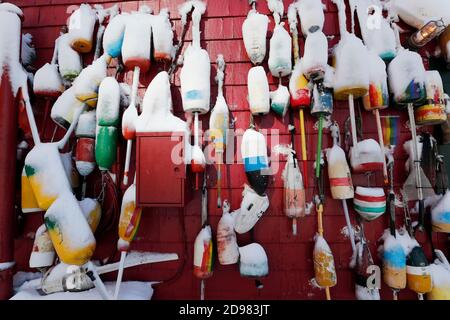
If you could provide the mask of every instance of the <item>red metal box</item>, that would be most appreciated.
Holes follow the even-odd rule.
[[[143,132],[136,135],[137,146],[136,161],[137,195],[137,205],[143,207],[183,207],[187,201],[188,196],[190,189],[187,184],[187,170],[184,161],[185,151],[185,135],[181,132]]]

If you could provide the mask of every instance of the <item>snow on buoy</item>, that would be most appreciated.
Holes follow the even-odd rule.
[[[245,277],[254,278],[263,277],[267,276],[269,272],[268,259],[267,255],[264,249],[260,244],[256,243],[252,243],[243,247],[239,247],[240,261],[239,269],[241,276]]]

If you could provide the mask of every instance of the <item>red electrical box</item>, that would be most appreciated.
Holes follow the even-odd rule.
[[[136,161],[137,195],[137,205],[143,207],[183,207],[187,201],[188,195],[190,189],[187,184],[187,170],[184,161],[185,151],[185,137],[183,132],[143,132],[136,135],[137,146]]]

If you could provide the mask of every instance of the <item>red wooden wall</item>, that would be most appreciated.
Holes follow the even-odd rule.
[[[299,236],[293,237],[291,231],[291,221],[282,214],[282,194],[281,167],[275,175],[268,190],[271,206],[253,230],[254,241],[261,243],[268,254],[270,275],[262,280],[264,286],[261,290],[255,287],[254,281],[240,277],[237,265],[222,266],[216,261],[214,276],[206,281],[206,299],[325,299],[325,292],[310,286],[310,279],[314,277],[312,260],[313,238],[317,229],[315,212],[299,221]],[[193,242],[200,227],[200,190],[182,211],[175,209],[145,209],[137,236],[131,249],[164,252],[177,252],[181,259],[177,261],[133,268],[125,271],[125,280],[173,280],[156,288],[154,299],[199,299],[200,281],[192,275]],[[201,30],[202,46],[208,50],[212,64],[211,82],[212,86],[211,108],[214,104],[217,88],[214,81],[216,54],[223,53],[226,62],[225,96],[236,123],[236,128],[246,130],[249,122],[246,81],[248,71],[252,66],[246,54],[242,38],[241,28],[249,8],[247,0],[207,0],[207,10],[202,21]],[[22,8],[25,16],[23,31],[32,34],[38,57],[34,65],[37,69],[51,59],[55,39],[59,33],[59,28],[65,24],[73,7],[82,1],[76,0],[18,0],[11,1]],[[334,254],[337,271],[338,285],[330,290],[333,299],[354,299],[354,282],[352,272],[348,267],[351,251],[350,243],[341,233],[345,220],[340,201],[331,199],[326,175],[325,184],[327,196],[324,215],[325,237],[328,241]],[[34,232],[42,222],[42,214],[25,215],[23,226],[17,234],[16,247],[17,270],[28,270],[28,260],[33,241]],[[161,8],[168,7],[178,38],[181,28],[177,7],[183,0],[117,1],[98,0],[85,2],[102,4],[105,8],[117,3],[123,11],[137,10],[139,5],[146,4],[157,14]],[[223,197],[230,200],[233,211],[239,207],[243,185],[246,181],[242,164],[226,166]],[[311,199],[314,192],[312,164],[316,151],[317,131],[313,127],[315,121],[307,111],[307,138],[309,165],[309,176],[307,198]],[[288,143],[290,138],[287,130],[288,114],[283,120],[271,114],[255,119],[258,129],[279,129],[281,143]],[[210,222],[214,231],[222,213],[216,206],[216,172],[214,166],[208,166],[208,182]],[[381,265],[377,253],[378,239],[388,224],[387,216],[366,224],[366,233],[376,264]],[[339,41],[338,22],[336,8],[330,0],[326,0],[325,26],[324,33],[335,38],[329,39],[330,48]],[[109,233],[97,236],[98,246],[96,258],[103,259],[111,255],[116,245],[117,231],[115,226]],[[407,176],[404,169],[405,154],[399,144],[395,156],[395,187],[402,185]],[[363,110],[361,102],[356,102],[362,111],[364,137],[377,139],[375,122],[373,115]],[[406,124],[407,112],[387,109],[381,115],[401,115],[401,143],[411,138]],[[342,134],[345,120],[349,117],[347,103],[335,102],[334,119],[338,121]],[[172,92],[176,114],[183,117],[179,86],[178,70]],[[142,97],[152,77],[165,66],[155,64],[149,74],[141,76],[140,93]],[[446,236],[433,234],[435,242],[448,253]],[[353,175],[354,185],[367,185],[367,178],[363,175]],[[259,0],[257,4],[258,11],[269,15],[266,1]],[[237,237],[241,246],[252,242],[249,233]],[[371,186],[382,186],[382,176],[378,174],[371,178]],[[42,121],[42,106],[39,101],[35,107],[39,125]],[[267,51],[265,67],[272,89],[276,87],[277,79],[272,79],[267,66]],[[416,299],[414,294],[405,289],[400,295],[401,299]],[[331,137],[326,129],[324,136],[324,148],[331,146]],[[49,119],[45,138],[50,139],[54,128]],[[390,290],[383,285],[382,299],[391,299]],[[276,142],[276,135],[267,137],[269,150]],[[207,129],[209,115],[201,117],[203,129]],[[398,227],[403,223],[402,211],[397,211]],[[132,73],[124,75],[124,80],[131,83]],[[268,40],[274,27],[271,15]],[[300,150],[300,138],[296,135],[296,150]],[[355,224],[355,214],[349,201],[352,219]],[[423,244],[431,259],[429,245]],[[292,1],[284,0],[285,10]],[[294,115],[298,133],[298,115]],[[113,280],[116,275],[111,273],[107,278]],[[301,38],[301,51],[305,41]],[[91,58],[87,56],[85,63],[89,62]],[[189,29],[187,40],[191,38]],[[424,243],[425,237],[418,239]]]

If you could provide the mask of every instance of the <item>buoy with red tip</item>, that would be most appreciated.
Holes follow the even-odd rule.
[[[77,138],[76,153],[75,161],[76,167],[78,171],[83,178],[82,191],[82,198],[84,198],[85,191],[86,185],[86,177],[94,170],[96,165],[95,154],[95,146],[96,114],[94,110],[88,111],[81,114],[80,117],[75,134]]]
[[[306,135],[305,124],[304,109],[309,108],[311,101],[310,89],[309,86],[308,81],[304,75],[303,64],[301,63],[297,27],[298,21],[297,17],[298,13],[298,2],[293,2],[288,9],[288,17],[290,29],[292,35],[294,64],[295,63],[293,71],[292,71],[289,83],[289,91],[291,96],[290,105],[293,110],[299,110],[299,121],[301,141],[301,151],[303,166],[303,174],[305,189],[307,186],[308,179],[307,160]]]

